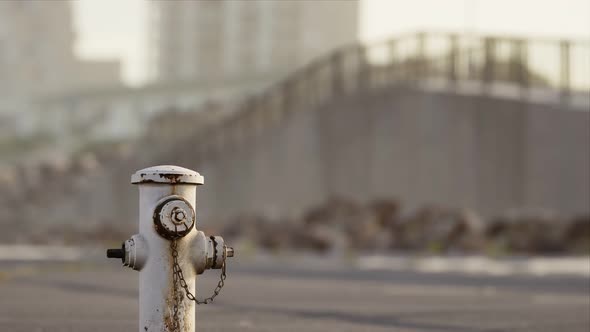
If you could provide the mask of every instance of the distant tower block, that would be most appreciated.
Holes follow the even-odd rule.
[[[355,42],[358,34],[358,0],[343,0],[317,1],[313,0],[249,1],[219,0],[221,1],[167,1],[153,2],[150,7],[151,19],[150,25],[156,27],[150,45],[151,60],[155,78],[159,80],[208,79],[243,77],[278,72],[288,72],[302,65],[312,59],[337,47]]]

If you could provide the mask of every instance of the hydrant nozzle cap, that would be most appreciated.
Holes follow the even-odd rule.
[[[174,184],[189,184],[202,185],[204,182],[204,178],[198,172],[182,167],[170,165],[162,165],[158,166],[155,166],[139,170],[131,176],[131,184],[153,183]]]

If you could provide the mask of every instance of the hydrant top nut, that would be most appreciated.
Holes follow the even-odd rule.
[[[183,167],[167,165],[160,165],[139,170],[131,176],[131,183],[134,184],[157,183],[168,184],[191,184],[200,185],[204,184],[204,178],[197,172]]]
[[[173,217],[172,221],[176,224],[182,224],[186,218],[186,212],[180,208],[176,208],[173,212]]]

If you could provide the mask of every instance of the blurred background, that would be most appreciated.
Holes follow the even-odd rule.
[[[74,264],[76,270],[103,271],[95,266],[80,268],[81,262],[102,260],[102,249],[118,244],[137,231],[138,189],[130,184],[130,175],[139,169],[158,164],[180,165],[201,172],[206,184],[198,189],[197,214],[203,231],[222,235],[235,247],[245,276],[260,270],[289,276],[301,272],[276,269],[286,263],[306,269],[332,267],[343,274],[362,271],[389,271],[421,273],[462,273],[482,275],[574,276],[587,283],[590,272],[590,2],[583,0],[556,1],[462,0],[427,1],[369,0],[230,0],[206,1],[90,0],[66,1],[0,0],[0,260],[4,278],[37,274],[23,261],[55,272],[47,261]],[[457,326],[400,324],[398,319],[327,315],[327,319],[366,322],[350,329],[460,330]],[[587,330],[587,313],[563,319],[567,330]],[[234,328],[264,330],[255,320],[238,317]],[[7,332],[39,326],[0,320]],[[295,312],[303,320],[316,318],[314,310]],[[38,331],[81,330],[76,324],[63,329],[58,325]],[[578,298],[569,314],[590,306]],[[525,316],[514,317],[516,325],[534,320]],[[117,270],[109,270],[104,280],[119,278]],[[550,284],[561,285],[583,284],[563,279]],[[545,285],[538,278],[517,283]],[[337,327],[318,325],[317,330],[331,330]],[[56,276],[58,285],[72,285]],[[476,285],[495,284],[481,279]],[[386,273],[382,280],[396,279]]]

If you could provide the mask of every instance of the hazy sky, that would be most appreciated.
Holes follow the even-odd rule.
[[[400,33],[421,30],[436,30],[530,36],[545,36],[581,39],[590,39],[590,0],[402,0],[361,0],[360,29],[359,37],[363,40],[381,39]],[[123,62],[123,77],[126,82],[133,84],[141,83],[146,78],[147,0],[76,0],[74,4],[75,23],[78,33],[76,51],[78,55],[87,58],[121,58]]]

